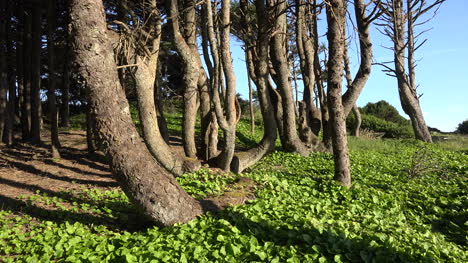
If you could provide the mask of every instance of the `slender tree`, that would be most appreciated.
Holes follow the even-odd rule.
[[[31,52],[31,118],[31,142],[36,143],[41,143],[41,129],[42,113],[40,96],[41,82],[41,50],[42,42],[41,44],[42,32],[42,6],[41,1],[33,1],[32,6],[32,34],[31,43],[32,47]]]
[[[56,29],[56,19],[55,4],[55,0],[50,0],[47,4],[47,39],[48,61],[48,107],[50,124],[51,136],[51,152],[52,158],[60,158],[59,150],[61,148],[58,133],[58,120],[55,91],[56,83],[55,47],[54,33]]]
[[[351,187],[351,178],[350,165],[347,142],[345,118],[345,113],[343,108],[341,92],[342,88],[341,86],[343,75],[345,36],[344,31],[345,25],[346,5],[345,0],[329,0],[326,9],[328,26],[328,30],[327,34],[329,51],[328,70],[328,87],[327,98],[330,115],[330,120],[332,135],[332,141],[335,170],[335,175],[334,179],[339,181],[343,186]]]
[[[394,57],[393,61],[377,63],[384,67],[384,71],[389,75],[397,78],[399,96],[402,107],[405,113],[410,117],[415,137],[420,140],[427,142],[432,142],[432,138],[424,118],[419,101],[420,97],[417,92],[416,76],[415,71],[415,51],[425,43],[427,39],[418,43],[418,38],[425,30],[415,36],[415,27],[423,25],[431,18],[422,21],[424,15],[432,11],[434,17],[439,7],[446,0],[435,0],[431,1],[419,0],[388,0],[377,2],[379,6],[384,14],[381,19],[377,24],[383,28],[382,33],[390,39],[393,43],[392,49]],[[393,67],[388,65],[393,64]]]

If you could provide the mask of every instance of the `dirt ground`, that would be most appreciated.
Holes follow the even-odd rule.
[[[82,189],[84,187],[101,188],[104,190],[118,187],[109,170],[109,166],[105,163],[104,156],[100,153],[89,154],[86,150],[86,136],[84,131],[68,131],[60,133],[60,139],[62,146],[60,159],[51,159],[49,151],[49,145],[47,134],[44,134],[43,138],[45,142],[40,145],[32,145],[23,143],[19,143],[11,147],[0,145],[0,209],[5,205],[21,196],[28,196],[38,191],[45,192],[54,192],[76,190]]]

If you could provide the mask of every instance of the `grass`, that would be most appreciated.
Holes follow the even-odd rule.
[[[256,199],[243,206],[231,207],[215,215],[207,214],[187,223],[165,228],[150,226],[131,230],[127,225],[137,222],[137,212],[120,190],[108,191],[85,189],[80,192],[64,192],[55,197],[41,193],[20,198],[26,205],[19,211],[0,210],[0,258],[5,262],[242,262],[467,262],[468,204],[468,155],[459,147],[447,143],[428,145],[414,140],[376,139],[365,139],[349,137],[353,179],[353,188],[346,189],[333,182],[333,159],[330,154],[317,153],[307,157],[276,151],[243,174],[257,182]],[[193,196],[199,198],[214,194],[221,194],[226,186],[233,181],[233,177],[212,175],[206,169],[178,178],[179,183]],[[261,138],[261,133],[251,135],[248,122],[241,121],[239,143],[247,147]],[[45,203],[52,208],[45,210],[37,207]],[[422,167],[411,176],[409,170]]]

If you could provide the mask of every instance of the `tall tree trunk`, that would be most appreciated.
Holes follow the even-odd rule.
[[[168,0],[168,6],[174,39],[175,48],[181,57],[184,64],[184,74],[183,78],[185,88],[183,98],[184,102],[183,125],[182,129],[183,135],[183,145],[186,156],[192,158],[196,158],[197,154],[195,139],[195,131],[196,115],[198,108],[198,91],[199,65],[196,61],[200,59],[198,55],[194,57],[194,50],[196,50],[195,37],[195,2],[191,0],[186,0],[184,6],[185,10],[185,27],[181,28],[179,20],[179,10],[177,0]]]
[[[32,48],[32,35],[31,37],[32,28],[31,7],[25,3],[24,10],[20,9],[21,10],[24,24],[23,31],[23,73],[24,87],[22,97],[21,117],[22,135],[22,140],[29,140],[31,137],[31,74],[32,66],[31,68]]]
[[[15,122],[16,118],[15,109],[17,99],[16,98],[16,87],[15,56],[14,47],[15,33],[13,28],[11,19],[8,18],[6,23],[7,29],[7,36],[6,34],[8,58],[7,60],[8,88],[7,121],[5,125],[5,132],[3,137],[4,141],[7,145],[13,144],[15,139]],[[14,5],[10,4],[7,8],[7,17],[11,17],[14,12]]]
[[[89,105],[89,99],[87,99],[86,106],[86,134],[87,146],[87,150],[89,154],[93,154],[96,150],[96,147],[94,139],[95,138],[94,131],[94,121],[91,116],[91,109]]]
[[[59,150],[61,146],[60,145],[58,134],[58,123],[55,91],[56,81],[55,56],[55,43],[54,36],[56,21],[55,4],[55,0],[49,0],[47,4],[47,37],[48,59],[48,70],[48,106],[50,123],[51,137],[51,152],[52,158],[60,158]]]
[[[306,124],[313,133],[305,131],[309,136],[303,138],[305,142],[309,142],[318,136],[321,128],[321,114],[315,105],[313,98],[315,83],[315,74],[314,70],[315,56],[314,58],[315,48],[311,38],[318,38],[315,35],[309,36],[306,23],[306,7],[303,0],[296,0],[296,37],[297,49],[300,61],[300,65],[304,87],[303,99],[306,105],[305,114]],[[308,129],[305,125],[303,128]]]
[[[360,64],[359,69],[354,78],[348,85],[348,87],[342,98],[345,116],[348,116],[352,109],[356,103],[358,98],[366,83],[370,74],[372,65],[372,43],[371,43],[369,27],[374,18],[366,15],[366,5],[363,0],[356,0],[354,3],[355,17],[359,36],[360,52]]]
[[[251,78],[248,69],[247,71],[248,82],[249,92],[249,110],[250,114],[251,130],[251,131],[252,136],[255,132],[255,111],[253,101],[253,91]]]
[[[330,118],[332,135],[332,141],[335,169],[335,174],[334,179],[339,181],[343,186],[351,187],[351,180],[350,165],[347,142],[345,116],[341,98],[342,89],[341,85],[342,81],[343,73],[345,37],[344,35],[346,8],[345,0],[330,0],[326,8],[328,27],[328,32],[327,34],[329,50],[328,71],[328,92],[327,97],[330,114]]]
[[[237,153],[234,157],[231,164],[231,171],[239,173],[257,162],[267,154],[274,150],[277,133],[277,129],[274,111],[268,87],[269,77],[268,60],[268,47],[270,40],[270,35],[268,31],[269,25],[265,16],[266,12],[266,8],[264,0],[255,0],[257,19],[257,37],[256,42],[248,45],[247,54],[247,59],[248,69],[251,76],[255,76],[253,79],[257,88],[264,126],[264,134],[262,139],[258,146],[251,149],[245,152]],[[247,0],[240,0],[240,6],[244,14],[247,14],[249,9]],[[250,26],[250,20],[248,15],[244,15],[244,23],[246,27]],[[254,62],[253,54],[254,50],[257,55]]]
[[[312,5],[312,30],[315,37],[313,38],[314,54],[314,61],[315,83],[316,89],[318,90],[318,94],[320,105],[321,116],[322,132],[322,141],[327,149],[331,148],[331,131],[329,123],[329,116],[327,99],[325,89],[323,83],[324,79],[322,67],[320,63],[319,54],[318,28],[318,17],[317,4],[316,0],[313,0]]]
[[[62,79],[61,96],[61,126],[64,127],[69,127],[70,125],[70,110],[69,106],[70,94],[70,62],[68,59],[63,62],[64,63]],[[65,40],[66,44],[65,56],[69,58],[70,48],[70,41],[68,33],[68,29],[67,31]]]
[[[286,6],[286,2],[281,1],[273,3],[275,11],[273,15],[276,17],[275,33],[272,38],[272,44],[270,50],[270,54],[275,72],[277,76],[276,79],[277,88],[280,92],[283,112],[283,138],[282,140],[284,148],[289,151],[297,152],[302,155],[308,155],[310,151],[302,142],[298,137],[296,125],[295,104],[291,84],[289,80],[290,76],[290,72],[287,54],[287,35]]]
[[[419,98],[416,89],[417,87],[415,69],[416,65],[414,56],[415,48],[414,26],[413,19],[412,1],[407,1],[407,21],[408,28],[407,41],[408,59],[407,57],[408,67],[408,78],[401,85],[400,99],[405,113],[409,115],[416,138],[422,141],[428,142],[432,142],[432,137],[426,124],[419,102]],[[402,60],[401,56],[398,60]]]
[[[40,1],[33,2],[32,15],[32,51],[31,55],[32,59],[31,64],[32,69],[31,72],[31,142],[36,143],[41,143],[41,102],[40,98],[41,78],[41,47],[42,25],[42,6]]]
[[[73,0],[71,6],[72,23],[74,50],[79,73],[85,81],[90,93],[90,105],[100,138],[106,142],[104,150],[109,160],[111,169],[114,175],[131,201],[141,210],[144,215],[151,219],[159,225],[166,226],[190,220],[203,212],[200,202],[192,198],[181,188],[170,174],[157,164],[143,143],[131,120],[128,103],[126,102],[125,95],[120,85],[114,61],[112,49],[106,30],[104,8],[101,0]]]
[[[2,141],[4,129],[7,119],[7,99],[8,85],[7,64],[6,57],[7,53],[6,44],[6,21],[9,19],[6,10],[7,6],[6,5],[6,1],[2,1],[0,4],[0,65],[0,141]]]

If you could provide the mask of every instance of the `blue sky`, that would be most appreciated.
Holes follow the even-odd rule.
[[[420,29],[432,29],[424,34],[422,38],[428,38],[426,44],[419,49],[416,54],[417,61],[416,78],[419,85],[418,93],[423,95],[420,100],[421,105],[427,124],[443,131],[454,131],[459,123],[468,118],[468,0],[447,0],[441,7],[436,17]],[[358,101],[358,106],[363,106],[369,102],[376,102],[384,99],[397,108],[403,116],[407,117],[402,111],[398,95],[396,79],[385,75],[380,66],[373,66],[371,75]],[[242,43],[236,42],[233,36],[232,41],[232,54],[237,81],[237,92],[248,98],[248,90]],[[387,39],[378,32],[374,25],[371,34],[374,50],[374,62],[381,62],[389,60],[392,56],[392,52],[382,47],[390,44]],[[356,56],[355,44],[352,43],[350,53],[352,70],[357,70],[358,62]],[[320,41],[326,41],[325,37]],[[326,28],[321,29],[324,33]]]

